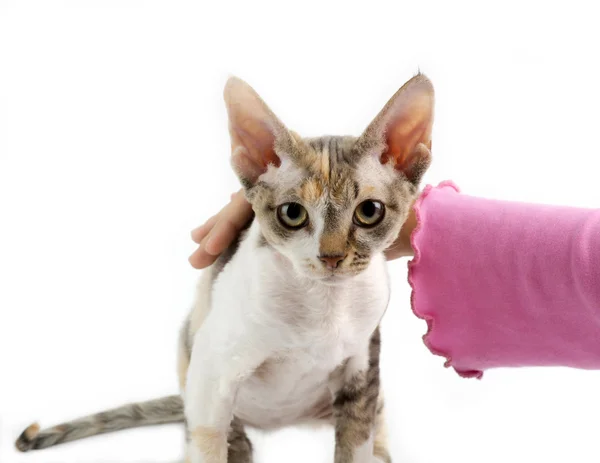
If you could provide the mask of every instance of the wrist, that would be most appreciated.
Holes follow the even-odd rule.
[[[413,202],[410,207],[407,217],[402,227],[397,239],[391,247],[386,252],[386,256],[388,260],[391,260],[402,257],[412,257],[414,254],[411,241],[412,234],[417,225],[417,220]]]

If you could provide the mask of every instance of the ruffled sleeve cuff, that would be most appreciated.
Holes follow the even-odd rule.
[[[423,225],[428,211],[422,206],[432,191],[446,189],[452,192],[460,193],[459,187],[450,181],[444,181],[436,187],[427,184],[414,206],[417,224],[411,236],[411,243],[414,253],[414,257],[408,264],[408,281],[411,288],[411,307],[414,314],[419,318],[425,321],[427,325],[427,330],[423,337],[423,341],[429,351],[435,355],[445,358],[444,367],[453,367],[461,377],[481,379],[483,372],[478,370],[462,370],[453,365],[450,353],[441,346],[436,345],[435,336],[431,337],[436,327],[436,310],[428,306],[426,297],[423,293],[428,282],[422,280],[428,276],[422,274],[424,270],[421,265],[422,247],[428,248],[422,243],[427,240],[424,236]]]
[[[432,353],[445,357],[445,366],[454,368],[461,376],[481,378],[484,370],[501,367],[558,366],[586,369],[600,369],[600,230],[600,210],[563,207],[492,200],[463,195],[452,182],[444,182],[436,187],[427,186],[415,205],[417,224],[411,238],[414,255],[408,270],[413,313],[428,324],[423,340]]]

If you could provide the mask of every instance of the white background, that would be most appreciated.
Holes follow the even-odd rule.
[[[75,0],[0,1],[0,462],[62,463],[169,463],[182,458],[182,432],[178,426],[123,432],[24,456],[13,451],[13,440],[33,419],[47,425],[129,401],[175,393],[176,334],[191,302],[197,274],[186,261],[193,248],[188,232],[221,207],[238,185],[228,165],[229,145],[221,93],[226,78],[233,73],[249,81],[288,125],[304,135],[359,133],[399,86],[420,68],[433,80],[438,94],[433,150],[434,162],[425,182],[453,179],[465,193],[494,198],[599,207],[600,39],[594,2],[518,2],[431,3],[421,2],[299,3]],[[430,354],[420,341],[426,326],[409,312],[406,261],[392,262],[393,298],[384,322],[383,376],[395,463],[599,462],[600,373],[557,369],[491,370],[482,381],[462,379],[442,367],[443,360]],[[332,462],[333,440],[331,432],[288,430],[257,439],[257,463]]]

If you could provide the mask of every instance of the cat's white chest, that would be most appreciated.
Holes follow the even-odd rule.
[[[328,336],[316,337],[309,343],[303,344],[297,343],[298,339],[292,344],[283,348],[260,365],[251,377],[242,384],[237,394],[233,413],[247,423],[262,428],[273,428],[296,423],[313,418],[321,418],[331,413],[331,405],[335,392],[339,389],[344,372],[341,366],[346,360],[368,346],[368,336],[356,337],[350,336],[354,329],[341,330]]]
[[[367,358],[370,337],[378,325],[387,305],[388,291],[387,276],[383,262],[376,262],[359,278],[352,279],[352,284],[342,284],[333,286],[290,280],[291,276],[274,261],[269,264],[275,267],[266,269],[258,293],[252,291],[253,285],[246,286],[250,292],[245,301],[252,301],[253,307],[246,307],[246,314],[262,328],[256,334],[273,352],[240,387],[235,400],[234,414],[248,423],[263,428],[276,427],[326,415],[335,394],[341,385],[344,362],[354,357]]]

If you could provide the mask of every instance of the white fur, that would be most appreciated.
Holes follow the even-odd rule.
[[[226,432],[233,414],[248,424],[261,428],[271,428],[294,424],[313,419],[316,410],[323,404],[330,404],[342,384],[340,379],[330,379],[331,372],[348,359],[345,375],[350,376],[367,369],[369,339],[379,323],[387,306],[389,287],[383,254],[374,255],[367,269],[352,278],[321,280],[299,275],[289,260],[271,247],[259,247],[259,224],[255,221],[233,258],[214,282],[209,310],[195,335],[185,394],[186,417],[191,431],[200,426]],[[212,461],[194,449],[189,455],[193,463]],[[260,376],[260,367],[265,361],[269,365],[266,378]],[[316,255],[315,249],[307,249],[307,254]],[[310,242],[299,244],[311,248]]]
[[[278,190],[283,191],[290,190],[297,186],[301,183],[303,176],[302,170],[289,160],[288,156],[284,155],[280,155],[280,161],[281,163],[279,167],[275,167],[273,164],[269,164],[266,172],[259,177],[259,180],[268,184],[278,186]]]
[[[398,175],[391,163],[382,164],[379,157],[379,153],[375,153],[363,157],[356,169],[357,178],[364,191],[370,187],[376,189],[379,185],[384,185],[393,181]]]

